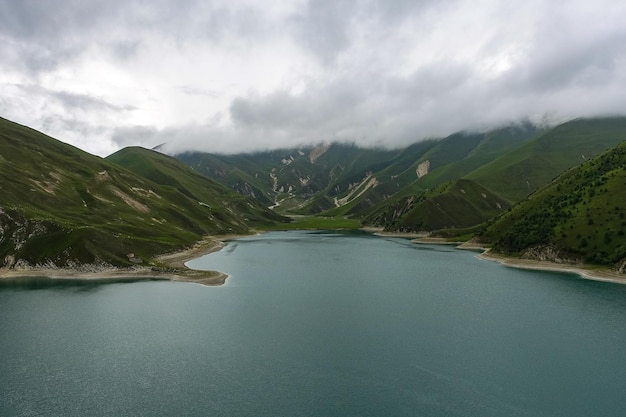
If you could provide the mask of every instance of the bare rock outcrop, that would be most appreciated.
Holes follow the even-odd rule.
[[[582,263],[582,260],[577,258],[568,256],[561,251],[560,249],[553,245],[539,245],[526,250],[521,257],[524,259],[553,262],[559,264],[578,264]]]

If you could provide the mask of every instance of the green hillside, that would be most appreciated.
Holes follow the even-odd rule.
[[[197,171],[241,193],[255,197],[264,204],[284,213],[331,216],[346,216],[361,218],[386,205],[398,203],[402,198],[413,196],[446,182],[455,180],[488,162],[492,161],[536,135],[538,129],[527,122],[482,133],[458,133],[443,139],[419,142],[402,149],[393,150],[360,148],[353,145],[335,144],[234,155],[215,155],[203,153],[188,153],[175,156]]]
[[[255,199],[233,192],[222,185],[204,176],[197,173],[181,162],[174,158],[158,152],[139,147],[128,147],[109,156],[105,159],[133,172],[138,175],[166,188],[172,189],[204,207],[201,216],[205,215],[205,209],[209,209],[211,218],[219,219],[231,224],[239,223],[248,224],[256,226],[288,221],[288,219],[266,208]]]
[[[626,139],[626,117],[610,117],[612,118],[579,119],[568,122],[553,128],[531,141],[489,163],[485,164],[467,175],[466,178],[474,180],[491,190],[513,201],[519,201],[571,167],[578,165],[596,156]]]
[[[494,250],[509,254],[522,255],[533,258],[559,259],[574,262],[582,262],[605,265],[621,264],[626,255],[626,143],[622,143],[615,148],[577,167],[571,169],[491,223],[480,236],[482,240],[493,243]]]
[[[458,180],[443,184],[430,191],[413,196],[402,198],[397,204],[385,206],[362,219],[364,223],[375,226],[382,226],[388,231],[414,232],[425,231],[433,231],[443,229],[461,229],[477,225],[503,213],[511,206],[510,202],[471,180]]]
[[[480,194],[488,195],[502,207],[507,207],[544,185],[567,169],[575,166],[617,144],[626,136],[626,118],[580,119],[568,122],[544,132],[523,125],[493,131],[483,135],[465,136],[457,134],[445,139],[423,156],[420,163],[429,162],[428,173],[372,209],[363,212],[365,223],[383,226],[389,230],[397,228],[404,230],[436,230],[442,225],[476,225],[500,213],[485,207],[477,210],[475,205],[480,199],[475,200],[469,205],[465,196],[460,196],[452,187],[432,201],[428,189],[439,187],[445,179],[462,179],[469,180],[483,188]],[[436,167],[432,161],[438,161],[441,165],[446,155],[450,155],[447,163]],[[467,140],[463,146],[458,146],[463,137]],[[458,221],[460,215],[464,221]],[[419,208],[415,209],[416,200]]]
[[[428,150],[415,158],[409,168],[402,171],[394,170],[394,164],[384,171],[374,174],[378,181],[377,186],[369,189],[349,205],[330,212],[327,214],[342,214],[365,218],[365,222],[389,217],[385,215],[379,215],[390,207],[404,206],[405,202],[419,200],[431,190],[442,184],[459,179],[476,169],[514,150],[522,144],[531,140],[541,131],[526,122],[501,128],[482,133],[457,133],[432,143]],[[440,197],[441,211],[459,211],[454,207],[446,208],[444,204],[453,203],[457,199],[451,198],[444,201]],[[429,231],[435,226],[427,222],[423,225]],[[475,219],[483,216],[469,216]],[[391,223],[383,226],[393,227]],[[385,176],[385,174],[391,171],[391,175]],[[392,224],[400,224],[396,220]]]
[[[475,226],[500,213],[501,209],[521,200],[566,170],[583,162],[614,146],[626,137],[626,117],[608,117],[592,119],[577,119],[549,129],[540,129],[528,123],[521,123],[483,132],[459,132],[442,139],[423,141],[400,150],[361,149],[353,145],[336,144],[235,155],[218,155],[190,153],[176,156],[195,170],[241,193],[255,197],[265,205],[283,213],[326,216],[331,217],[344,216],[361,220],[364,224],[382,226],[390,230],[437,230],[441,227],[462,227]],[[464,196],[459,189],[467,189]]]
[[[516,149],[521,145],[530,141],[543,131],[528,123],[522,123],[517,125],[513,125],[480,133],[471,133],[463,132],[454,134],[442,140],[438,145],[422,158],[419,162],[429,161],[429,173],[416,181],[412,188],[427,189],[442,183],[460,178],[481,167]]]
[[[365,179],[373,172],[387,167],[402,150],[364,149],[350,144],[329,144],[312,147],[306,147],[233,155],[217,155],[194,152],[176,155],[176,158],[193,168],[197,172],[233,189],[242,194],[252,196],[267,206],[274,206],[278,211],[302,214],[314,214],[335,206],[334,197],[340,198]]]
[[[255,221],[274,221],[277,217],[253,201],[197,175],[196,182],[205,181],[208,191],[202,194],[195,184],[179,188],[174,182],[168,183],[167,176],[188,183],[185,172],[196,175],[181,164],[179,174],[173,174],[176,169],[174,163],[169,172],[161,178],[162,184],[149,180],[107,160],[94,156],[28,128],[0,118],[0,266],[46,264],[60,266],[103,263],[124,266],[138,263],[141,259],[149,259],[157,254],[188,246],[205,234],[244,232]]]

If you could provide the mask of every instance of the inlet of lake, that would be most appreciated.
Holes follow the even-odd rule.
[[[407,239],[378,237],[362,232],[317,231],[313,232],[273,232],[230,241],[224,249],[188,263],[191,268],[219,270],[231,275],[224,286],[216,287],[169,281],[100,282],[35,279],[0,281],[0,416],[11,416],[385,416],[626,416],[626,286],[586,280],[571,274],[518,270],[476,258],[477,253],[444,246],[414,244]]]

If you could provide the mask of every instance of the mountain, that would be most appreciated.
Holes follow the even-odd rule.
[[[364,149],[356,146],[334,143],[315,146],[233,155],[219,155],[191,152],[174,156],[191,167],[197,172],[225,185],[240,193],[251,196],[269,206],[280,207],[279,211],[289,211],[301,214],[314,214],[334,206],[334,198],[346,193],[357,184],[361,183],[373,172],[389,165],[403,151],[378,149]],[[310,205],[319,197],[323,197],[317,206],[303,210],[305,206]],[[429,146],[423,143],[419,149]]]
[[[479,236],[482,241],[492,243],[495,251],[531,258],[609,265],[623,266],[626,254],[626,141],[616,147],[566,172],[515,206],[510,211],[491,222]]]
[[[145,161],[163,165],[160,178],[157,169],[153,169],[151,180],[148,172],[136,173],[113,162],[116,158],[120,164],[124,152],[108,160],[89,154],[34,130],[0,118],[0,266],[11,267],[36,264],[62,267],[86,264],[133,265],[158,254],[189,246],[205,234],[237,233],[246,231],[257,222],[274,222],[281,218],[254,201],[195,173],[172,158],[147,151],[132,149],[126,152],[145,156]]]
[[[604,117],[606,118],[577,119],[564,123],[549,130],[528,142],[471,172],[466,177],[513,201],[519,201],[571,167],[578,165],[621,143],[626,137],[626,117]]]
[[[397,194],[384,204],[379,205],[364,217],[365,223],[384,227],[388,230],[417,231],[434,231],[440,229],[442,222],[440,218],[447,219],[445,227],[462,228],[481,223],[501,213],[569,168],[573,167],[621,142],[626,136],[626,118],[620,117],[585,119],[574,120],[545,131],[537,131],[536,134],[518,142],[490,161],[479,151],[483,164],[470,171],[458,168],[468,166],[472,158],[476,158],[476,152],[443,168],[449,178],[455,174],[467,185],[468,180],[484,189],[479,193],[469,193],[459,196],[456,187],[448,187],[449,196],[435,195],[423,190],[425,183],[421,179]],[[428,202],[433,196],[437,200]],[[482,200],[479,196],[487,196]],[[431,179],[431,184],[437,183]]]
[[[208,178],[197,173],[181,162],[174,158],[158,152],[139,147],[127,147],[109,156],[105,159],[114,163],[134,173],[159,185],[164,189],[173,190],[181,194],[193,202],[190,212],[198,212],[195,221],[200,222],[206,219],[206,209],[209,210],[210,227],[222,227],[217,233],[228,232],[233,226],[246,229],[248,225],[261,225],[289,221],[284,217],[279,215],[265,207],[255,199],[241,195]],[[178,196],[176,201],[180,205],[181,201]],[[198,211],[198,206],[203,208]]]
[[[431,231],[446,229],[466,229],[478,225],[503,213],[511,207],[511,202],[473,181],[464,179],[443,183],[432,190],[404,198],[393,204],[384,205],[363,218],[363,223],[376,226],[382,226],[388,231],[410,232]]]
[[[334,144],[233,155],[220,155],[192,152],[176,155],[178,159],[190,166],[196,171],[232,188],[240,193],[252,196],[284,213],[362,217],[376,205],[383,203],[393,197],[411,196],[418,191],[425,191],[438,185],[456,179],[493,160],[537,134],[538,129],[527,122],[483,133],[457,133],[441,140],[430,140],[417,143],[402,149],[389,150],[381,149],[363,149],[354,145]]]
[[[363,149],[353,145],[334,144],[233,155],[216,155],[192,152],[175,156],[196,171],[243,194],[249,195],[283,213],[329,216],[346,216],[359,219],[366,225],[381,226],[390,231],[434,231],[443,228],[462,228],[473,227],[500,214],[566,170],[583,162],[618,144],[626,135],[626,117],[607,117],[591,119],[576,119],[549,129],[536,127],[529,123],[520,123],[484,132],[459,132],[442,139],[419,142],[401,150]]]

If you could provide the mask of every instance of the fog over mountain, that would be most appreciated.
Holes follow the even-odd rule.
[[[553,122],[576,117],[626,113],[626,3],[611,0],[585,1],[530,0],[525,2],[408,0],[316,1],[146,1],[0,0],[0,115],[45,132],[97,155],[107,155],[126,145],[154,146],[165,141],[172,152],[193,149],[214,152],[235,152],[323,141],[353,141],[361,145],[399,146],[432,136],[443,136],[462,129],[480,129],[526,119],[538,122]]]

